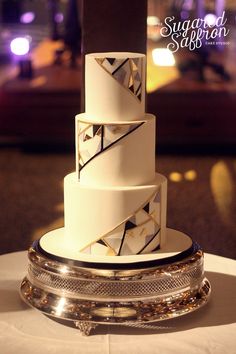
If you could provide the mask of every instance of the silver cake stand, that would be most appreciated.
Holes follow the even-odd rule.
[[[54,256],[42,250],[37,240],[28,251],[29,263],[27,276],[23,279],[20,290],[22,298],[26,303],[47,315],[69,321],[73,321],[76,327],[85,335],[89,335],[90,331],[99,324],[108,325],[126,325],[140,327],[159,321],[169,319],[190,313],[200,308],[208,301],[211,290],[209,281],[204,277],[203,252],[197,244],[193,243],[191,248],[175,257],[168,257],[161,260],[154,260],[147,262],[141,262],[129,264],[97,264],[81,262]]]

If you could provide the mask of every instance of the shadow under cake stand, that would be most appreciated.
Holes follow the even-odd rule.
[[[204,275],[204,255],[199,245],[186,235],[176,230],[167,229],[168,244],[162,250],[152,254],[131,256],[107,257],[109,261],[104,261],[104,257],[81,254],[71,256],[64,249],[61,254],[54,246],[58,244],[64,232],[63,228],[51,232],[45,235],[39,240],[34,242],[28,253],[29,262],[27,275],[22,282],[20,291],[22,299],[31,306],[50,316],[74,322],[81,332],[86,335],[99,324],[108,325],[122,325],[138,327],[144,327],[156,322],[184,315],[193,312],[207,303],[211,292],[211,285]],[[49,248],[43,247],[46,238],[50,238]]]

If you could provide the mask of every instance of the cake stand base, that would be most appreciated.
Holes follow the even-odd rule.
[[[199,246],[193,242],[190,248],[174,256],[158,257],[153,256],[151,260],[143,255],[143,261],[119,264],[103,263],[97,264],[75,261],[58,257],[45,253],[37,240],[29,250],[29,261],[28,274],[23,280],[21,286],[21,297],[26,303],[47,315],[69,321],[73,321],[76,327],[85,335],[89,335],[90,331],[99,324],[108,325],[121,325],[145,328],[156,322],[188,314],[200,308],[208,301],[211,291],[210,283],[204,276],[203,253]]]

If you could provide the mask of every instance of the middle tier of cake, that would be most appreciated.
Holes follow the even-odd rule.
[[[140,186],[101,186],[85,185],[79,182],[76,173],[71,173],[64,178],[64,201],[65,223],[65,235],[67,242],[72,248],[85,253],[105,255],[123,255],[148,253],[159,249],[165,241],[166,219],[167,179],[163,176],[157,173],[154,179],[151,183]]]
[[[76,170],[78,178],[81,184],[99,186],[130,186],[145,185],[153,181],[155,177],[155,116],[150,114],[145,114],[142,120],[132,121],[122,121],[109,123],[98,121],[97,122],[91,121],[85,112],[76,116]]]

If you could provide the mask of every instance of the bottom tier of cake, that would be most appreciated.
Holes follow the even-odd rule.
[[[204,270],[203,253],[198,245],[187,236],[174,230],[168,230],[170,243],[173,243],[168,252],[137,256],[105,257],[110,260],[101,259],[87,255],[86,260],[83,255],[74,259],[67,258],[45,251],[42,247],[41,240],[35,242],[29,251],[29,262],[28,273],[21,285],[21,295],[24,301],[33,307],[50,316],[74,322],[77,327],[85,334],[89,334],[90,330],[98,324],[127,325],[141,327],[157,321],[169,319],[189,313],[201,307],[208,301],[211,290],[209,282],[204,276]],[[178,241],[183,245],[177,250]],[[189,244],[185,243],[188,238]]]
[[[76,173],[71,173],[64,178],[64,202],[65,230],[66,244],[75,250],[85,253],[96,255],[112,256],[131,255],[149,253],[154,250],[160,248],[165,244],[166,216],[167,182],[166,178],[160,174],[156,174],[155,179],[148,184],[140,186],[122,186],[118,187],[112,186],[90,186],[79,183]]]

